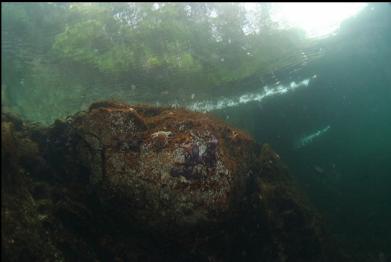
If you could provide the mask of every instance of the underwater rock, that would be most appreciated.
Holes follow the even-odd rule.
[[[6,205],[2,206],[2,220],[15,222],[3,225],[7,233],[2,236],[3,258],[8,261],[18,261],[23,250],[28,249],[37,260],[66,261],[84,260],[111,261],[247,261],[338,261],[335,250],[331,248],[319,217],[308,205],[296,187],[279,157],[268,145],[258,145],[245,133],[231,127],[209,115],[179,109],[143,106],[133,106],[105,101],[92,104],[88,111],[78,113],[64,121],[57,121],[52,127],[37,129],[24,127],[23,135],[15,135],[13,129],[17,120],[2,116],[2,162],[6,164],[4,177],[20,176],[23,183],[7,179],[4,187],[15,188],[18,193],[6,192]],[[22,240],[23,236],[15,237],[16,228],[25,228],[26,239],[41,239],[33,243]],[[26,206],[29,213],[16,212],[20,206]],[[39,249],[50,246],[43,255],[39,253]],[[20,223],[28,214],[30,222]]]
[[[250,156],[248,150],[257,146],[248,147],[244,146],[232,148],[230,144],[234,143],[244,145],[251,144],[250,137],[202,114],[168,108],[155,109],[155,114],[149,117],[147,108],[126,106],[114,108],[106,105],[99,107],[94,103],[89,111],[74,118],[70,124],[81,139],[79,146],[79,156],[83,163],[91,172],[90,183],[95,188],[102,203],[123,219],[129,218],[129,223],[137,222],[139,226],[167,232],[190,230],[194,227],[224,221],[234,210],[233,197],[241,197],[244,187],[239,181],[245,180],[250,169],[251,161],[239,162],[235,160],[247,155],[256,161],[256,154]]]

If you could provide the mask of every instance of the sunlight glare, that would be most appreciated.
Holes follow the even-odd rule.
[[[368,3],[271,3],[272,11],[272,19],[285,27],[297,27],[303,29],[309,38],[326,36],[336,31],[339,27],[342,21],[356,14],[364,8]],[[254,8],[254,3],[246,3],[245,7],[248,11]]]

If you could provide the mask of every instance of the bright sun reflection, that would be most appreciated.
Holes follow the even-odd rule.
[[[338,29],[342,21],[356,14],[366,6],[366,3],[272,3],[272,18],[286,26],[291,26],[298,27],[304,30],[308,37],[322,37],[334,32]],[[246,3],[245,6],[247,10],[252,9],[254,3]]]

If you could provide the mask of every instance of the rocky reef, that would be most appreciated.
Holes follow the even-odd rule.
[[[339,261],[340,257],[325,231],[320,218],[309,206],[298,190],[279,157],[268,144],[260,145],[254,142],[250,136],[209,115],[178,109],[137,105],[133,106],[115,102],[103,101],[91,105],[88,111],[76,114],[45,128],[25,123],[10,115],[2,114],[2,260],[7,261],[263,261]]]

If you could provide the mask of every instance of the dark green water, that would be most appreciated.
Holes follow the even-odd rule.
[[[28,120],[51,124],[54,120],[87,108],[90,103],[97,100],[112,98],[134,103],[147,103],[180,106],[202,111],[211,111],[233,125],[246,130],[260,143],[269,142],[287,164],[302,190],[306,192],[313,205],[321,212],[340,245],[363,261],[389,261],[391,254],[391,5],[386,3],[369,5],[356,16],[345,21],[336,35],[324,39],[306,40],[299,30],[279,30],[270,23],[266,7],[258,10],[264,14],[256,24],[261,30],[257,33],[245,34],[242,29],[248,25],[242,10],[233,5],[201,4],[181,4],[156,7],[151,4],[138,5],[130,4],[75,5],[63,4],[18,4],[4,3],[2,9],[2,110],[13,112]],[[276,95],[268,95],[264,85],[273,91]]]
[[[326,56],[301,71],[302,76],[317,74],[316,80],[310,84],[310,88],[298,90],[288,95],[265,99],[262,104],[253,103],[237,109],[226,109],[219,112],[222,116],[229,115],[231,122],[246,129],[260,142],[269,141],[286,161],[303,188],[310,196],[314,204],[330,222],[333,231],[346,247],[354,250],[369,260],[378,255],[373,252],[390,254],[391,242],[391,138],[391,48],[387,43],[391,43],[391,6],[382,5],[370,12],[362,13],[360,17],[345,26],[334,40],[325,41],[324,46],[328,50]],[[326,132],[315,138],[308,144],[298,149],[293,146],[294,141],[327,127],[331,126]]]

